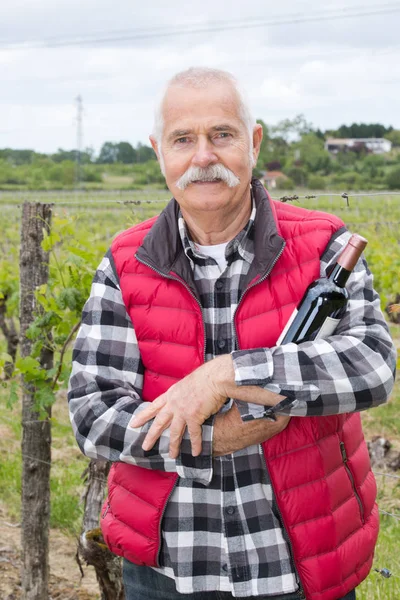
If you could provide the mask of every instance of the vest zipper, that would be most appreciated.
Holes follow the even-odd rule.
[[[360,512],[361,519],[363,524],[365,523],[364,508],[361,499],[359,495],[355,484],[354,477],[348,464],[348,459],[344,442],[342,440],[340,443],[340,447],[342,459],[344,466],[350,480],[354,495],[358,503]]]
[[[104,519],[105,518],[110,509],[110,505],[108,502],[107,504],[104,511],[103,510],[102,519]]]
[[[162,542],[161,544],[162,532],[162,526],[161,528],[163,518],[166,510],[167,505],[177,485],[177,484],[179,477],[176,477],[172,488],[164,504],[164,505],[159,521],[158,529],[159,539],[159,545],[157,553],[157,557],[156,559],[157,565],[155,565],[159,568],[161,567],[160,562],[160,557]]]
[[[284,526],[282,515],[277,502],[275,502],[276,507],[282,527],[284,536],[289,547],[291,556],[290,557],[293,564],[294,572],[297,583],[299,587],[298,593],[299,597],[299,600],[307,600],[294,562],[294,556],[293,547],[289,535]],[[259,280],[247,288],[243,293],[234,312],[233,319],[234,332],[236,344],[236,346],[239,350],[239,345],[235,322],[235,316],[240,304],[248,291],[257,285],[262,283],[269,275],[285,249],[286,243],[284,242],[278,254],[275,258],[269,269],[266,272]],[[270,477],[267,462],[262,445],[259,445],[264,456],[264,461],[272,487],[273,489],[272,481]]]
[[[141,259],[136,255],[135,256],[138,261],[152,270],[162,277],[175,281],[182,284],[187,290],[199,306],[201,314],[203,315],[201,305],[199,301],[188,285],[180,278],[175,276],[167,275]],[[159,561],[161,550],[161,538],[162,534],[161,527],[162,521],[168,502],[172,495],[173,491],[174,491],[178,481],[178,477],[177,477],[164,505],[159,521],[159,525],[158,529],[159,537],[160,542],[157,554],[157,566],[160,567],[160,561]],[[206,336],[205,325],[204,320],[202,316],[203,334],[204,343],[203,356],[203,363],[207,362],[206,361]]]
[[[295,563],[293,548],[290,538],[289,534],[285,528],[282,516],[277,500],[276,500],[275,504],[279,517],[280,522],[282,526],[283,535],[289,547],[290,551],[290,557],[296,580],[299,587],[298,594],[300,600],[306,600],[306,598],[301,582]],[[262,444],[259,445],[263,454],[264,458],[265,465],[272,488],[273,486],[269,471],[268,465],[264,450]]]
[[[187,290],[199,306],[202,317],[203,333],[204,344],[203,353],[203,363],[207,362],[206,361],[206,335],[204,319],[203,318],[202,307],[198,299],[184,280],[176,276],[168,275],[157,269],[140,258],[136,254],[135,256],[138,261],[152,270],[162,277],[175,281],[182,284]]]
[[[262,283],[269,275],[277,262],[281,256],[286,246],[286,242],[284,241],[282,246],[278,254],[275,258],[269,269],[266,272],[260,279],[245,289],[239,300],[234,312],[232,319],[234,332],[234,336],[237,348],[239,349],[239,345],[235,322],[235,316],[238,309],[243,299],[248,292],[256,286]]]

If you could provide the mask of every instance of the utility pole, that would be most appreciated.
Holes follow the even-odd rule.
[[[81,168],[82,139],[83,139],[82,123],[83,119],[83,109],[82,98],[79,94],[76,99],[77,107],[77,140],[76,155],[75,178],[75,188],[79,189],[82,177]]]

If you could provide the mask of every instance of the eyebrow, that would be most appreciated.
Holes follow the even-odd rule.
[[[217,125],[211,128],[211,131],[217,131],[215,132],[222,131],[235,132],[235,134],[238,130],[234,127],[232,125],[226,124],[220,124],[222,125]]]
[[[182,137],[192,133],[193,130],[189,129],[179,129],[171,132],[168,136],[168,141],[170,141],[176,138]]]

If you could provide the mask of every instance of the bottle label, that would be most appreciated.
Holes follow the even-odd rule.
[[[325,338],[333,334],[336,329],[337,326],[340,321],[340,319],[336,319],[329,317],[327,317],[322,325],[315,338],[316,340],[318,339]]]
[[[281,345],[281,343],[285,336],[288,330],[298,313],[298,309],[296,308],[295,308],[292,313],[276,343],[275,345],[277,346]]]

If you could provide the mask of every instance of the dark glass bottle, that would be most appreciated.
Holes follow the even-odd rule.
[[[276,345],[282,345],[292,342],[297,343],[314,340],[332,335],[345,312],[348,299],[348,293],[345,287],[347,281],[362,252],[367,244],[367,240],[354,233],[349,240],[334,264],[328,268],[327,276],[314,281],[307,289],[299,305],[290,318]]]

